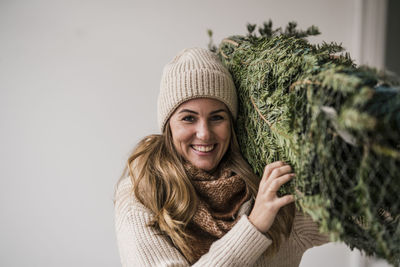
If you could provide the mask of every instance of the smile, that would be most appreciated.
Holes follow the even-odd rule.
[[[191,145],[192,148],[197,151],[202,152],[208,152],[212,151],[215,147],[214,143],[213,145]]]

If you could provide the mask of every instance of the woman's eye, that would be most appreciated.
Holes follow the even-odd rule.
[[[188,122],[192,122],[196,119],[192,116],[185,116],[185,118],[184,116],[182,120]]]
[[[219,115],[214,115],[216,116],[212,116],[211,119],[213,121],[217,121],[222,120],[225,118],[223,116]]]

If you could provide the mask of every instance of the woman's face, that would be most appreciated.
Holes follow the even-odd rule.
[[[225,104],[218,100],[207,98],[199,98],[186,101],[180,105],[170,118],[170,126],[174,145],[178,153],[193,165],[206,171],[211,171],[215,169],[223,157],[229,146],[231,135],[231,129],[229,111]]]

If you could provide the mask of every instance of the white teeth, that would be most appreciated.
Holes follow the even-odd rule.
[[[192,147],[196,150],[202,152],[207,152],[211,151],[214,147],[214,145],[204,146],[199,146],[193,145]]]

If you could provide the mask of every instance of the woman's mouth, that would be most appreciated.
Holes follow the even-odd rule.
[[[204,153],[213,151],[216,146],[217,145],[213,144],[211,145],[191,145],[191,146],[195,151],[202,152]]]

